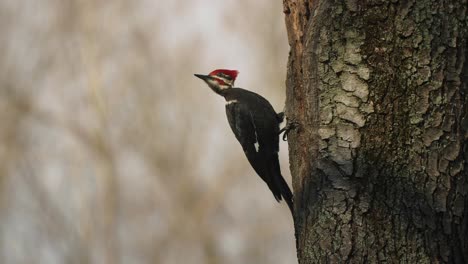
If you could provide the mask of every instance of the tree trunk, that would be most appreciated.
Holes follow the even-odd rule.
[[[468,87],[467,0],[284,0],[284,10],[291,49],[288,66],[286,116],[300,123],[300,128],[289,134],[290,164],[295,194],[295,225],[299,263],[468,263],[468,112],[467,107]]]

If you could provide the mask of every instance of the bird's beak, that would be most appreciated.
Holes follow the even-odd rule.
[[[195,74],[193,75],[203,80],[207,80],[210,76],[209,75]]]

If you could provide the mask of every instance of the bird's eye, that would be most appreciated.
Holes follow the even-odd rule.
[[[228,75],[223,73],[219,73],[218,76],[224,78],[228,80],[232,80],[231,76]]]

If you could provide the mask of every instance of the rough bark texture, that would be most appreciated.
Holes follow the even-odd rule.
[[[289,120],[294,119],[302,124],[299,130],[289,134],[289,149],[296,208],[295,223],[299,263],[468,263],[468,114],[467,105],[468,89],[467,0],[366,0],[284,0],[284,10],[291,49],[288,68],[286,113]]]

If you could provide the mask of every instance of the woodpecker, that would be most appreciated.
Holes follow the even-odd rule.
[[[277,201],[279,202],[284,198],[292,214],[293,214],[293,196],[291,191],[281,173],[278,155],[279,149],[279,144],[280,124],[283,120],[283,113],[277,114],[270,103],[263,97],[253,92],[240,88],[233,88],[234,84],[239,72],[235,70],[217,69],[207,75],[195,74],[195,76],[201,79],[216,93],[224,97],[226,101],[225,109],[229,124],[235,136],[241,145],[246,156],[249,162],[255,171],[266,183]]]

